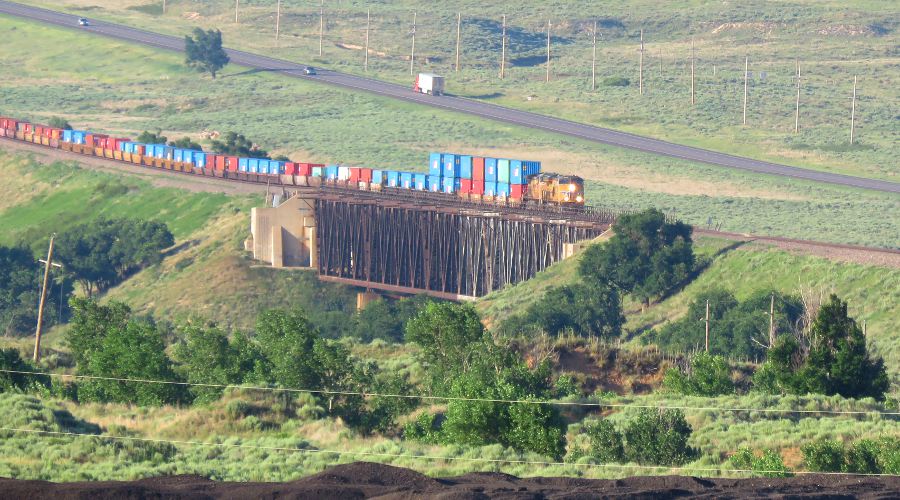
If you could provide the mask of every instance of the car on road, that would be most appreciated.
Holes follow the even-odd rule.
[[[317,74],[316,70],[314,67],[308,66],[304,68],[304,74],[307,75],[312,76]]]
[[[88,20],[85,18],[79,18],[78,21],[79,25],[82,26],[88,26],[90,25]]]

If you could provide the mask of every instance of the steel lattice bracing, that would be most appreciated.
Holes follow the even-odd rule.
[[[504,286],[526,280],[564,257],[565,245],[597,237],[609,224],[577,222],[531,217],[516,213],[476,211],[435,206],[414,206],[397,203],[327,198],[315,200],[318,234],[318,270],[321,277],[371,284],[377,289],[379,284],[396,289],[414,289],[442,296],[479,297]]]

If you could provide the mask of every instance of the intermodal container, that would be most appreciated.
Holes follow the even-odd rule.
[[[274,164],[275,174],[280,175],[284,174],[285,170],[286,162],[282,161],[277,161],[273,160],[270,164],[271,167],[273,162]]]
[[[174,152],[175,148],[170,146],[163,146],[164,158],[167,159],[172,160],[174,157]]]
[[[184,154],[184,150],[180,149],[175,149],[174,152],[173,160],[177,162],[181,162],[184,161],[183,158]]]
[[[250,158],[248,161],[248,171],[251,173],[260,173],[260,160],[257,158]]]
[[[497,166],[498,160],[495,158],[485,158],[485,173],[484,178],[485,182],[497,182]]]
[[[297,175],[306,176],[312,176],[312,165],[308,163],[297,163]]]
[[[418,173],[414,175],[414,189],[421,191],[427,190],[427,174],[420,174]]]
[[[206,168],[215,170],[217,167],[218,158],[221,156],[210,153],[206,153]]]
[[[460,187],[460,179],[453,177],[444,177],[442,183],[442,192],[452,194],[459,191]]]
[[[249,172],[249,158],[239,158],[238,163],[238,171],[243,172]]]
[[[465,179],[473,179],[473,156],[464,155],[460,157],[460,178]]]
[[[510,183],[510,160],[506,159],[498,159],[497,164],[497,179],[498,183]]]
[[[510,196],[511,192],[510,188],[510,184],[501,182],[498,182],[496,190],[497,196],[508,197]]]
[[[209,163],[209,159],[207,153],[199,152],[193,152],[193,165],[199,168],[206,168]]]
[[[316,166],[311,168],[311,175],[314,177],[324,177],[324,173],[325,167],[323,166]]]
[[[370,183],[372,182],[373,172],[372,168],[367,168],[363,167],[365,168],[360,168],[360,177],[359,182]]]
[[[483,195],[485,188],[485,184],[483,180],[472,180],[471,189],[471,193],[478,195]]]
[[[271,174],[271,161],[267,159],[259,159],[259,168],[258,173],[263,174]]]
[[[387,179],[387,186],[392,187],[400,187],[400,172],[396,171],[385,171]]]
[[[215,170],[221,171],[225,171],[226,170],[227,156],[217,155],[215,157]]]
[[[339,169],[338,165],[329,165],[325,167],[325,175],[326,179],[331,180],[338,180]]]
[[[489,196],[497,196],[497,182],[485,182],[484,187],[484,195]]]
[[[525,191],[526,185],[511,184],[510,187],[510,198],[517,199],[522,199]]]
[[[292,162],[286,162],[285,164],[284,171],[285,175],[297,175],[298,166],[296,163]]]
[[[516,185],[521,185],[526,183],[526,177],[525,173],[523,169],[523,162],[520,160],[510,160],[510,172],[509,183]]]
[[[356,183],[360,182],[361,177],[360,168],[356,167],[350,167],[348,174],[348,180],[352,183]]]
[[[370,183],[383,186],[385,183],[386,177],[383,170],[378,169],[374,169],[372,172],[372,179]]]
[[[440,176],[442,171],[442,153],[430,153],[429,158],[429,174],[432,175]]]
[[[484,181],[485,175],[485,158],[481,157],[473,157],[472,162],[472,179],[477,180]]]
[[[435,192],[441,192],[441,177],[436,175],[428,175],[427,186],[428,191]]]
[[[524,174],[526,179],[526,184],[528,176],[538,175],[541,171],[541,163],[538,161],[522,161]]]
[[[63,139],[61,139],[65,142],[72,143],[73,141],[73,130],[64,130],[63,133]]]
[[[84,131],[73,131],[72,142],[76,144],[85,144],[85,135],[86,135]]]
[[[459,192],[462,194],[467,194],[471,193],[472,185],[473,181],[470,179],[466,179],[464,178],[459,180],[460,185],[459,188]]]
[[[442,154],[443,172],[443,177],[448,178],[458,178],[460,175],[460,170],[461,158],[459,155],[451,154]]]
[[[349,180],[350,178],[350,168],[346,166],[339,166],[338,169],[338,174],[337,179],[340,180]]]
[[[407,172],[400,172],[400,186],[405,189],[414,189],[414,174]]]

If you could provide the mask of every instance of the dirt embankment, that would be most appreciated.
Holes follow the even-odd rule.
[[[242,498],[351,499],[374,498],[389,499],[424,498],[459,499],[550,499],[635,498],[660,499],[682,497],[731,498],[842,498],[883,499],[900,497],[900,477],[806,476],[783,479],[707,479],[678,476],[636,477],[617,480],[593,480],[569,478],[521,478],[499,473],[474,473],[452,478],[431,478],[411,470],[379,464],[358,462],[352,464],[337,466],[315,475],[288,483],[219,483],[197,476],[160,477],[131,482],[57,483],[0,479],[0,498],[108,499],[189,498]]]

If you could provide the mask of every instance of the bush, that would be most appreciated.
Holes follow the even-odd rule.
[[[881,473],[881,468],[879,463],[880,447],[876,441],[869,439],[861,439],[853,444],[847,451],[845,457],[845,463],[842,472],[864,474],[877,474]]]
[[[822,439],[803,445],[801,448],[807,470],[817,472],[842,472],[844,465],[844,449],[843,444],[837,441],[826,439]]]
[[[698,452],[687,444],[692,432],[690,425],[686,421],[683,414],[680,410],[666,410],[642,409],[634,420],[630,421],[624,430],[625,446],[625,455],[628,460],[642,464],[667,465],[681,465],[691,460],[697,456]]]
[[[708,397],[733,393],[735,388],[730,376],[730,368],[722,356],[714,356],[704,352],[700,352],[691,359],[691,367],[689,373],[684,373],[676,368],[669,369],[665,376],[663,384],[666,389],[685,395],[706,396]]]
[[[622,434],[616,430],[614,425],[609,421],[604,419],[593,423],[586,424],[585,431],[589,439],[590,446],[589,453],[591,457],[603,463],[612,462],[623,462],[625,457]]]
[[[7,392],[14,392],[29,393],[45,391],[50,389],[51,384],[50,377],[43,375],[36,375],[20,373],[12,373],[0,372],[0,393]],[[19,351],[14,348],[0,349],[0,369],[25,372],[36,371],[36,368],[29,362],[21,358]]]
[[[731,457],[731,462],[736,469],[745,470],[750,470],[764,477],[788,477],[792,476],[790,469],[786,467],[780,454],[772,450],[764,450],[760,456],[756,456],[750,448],[741,448]]]
[[[229,419],[233,420],[237,420],[246,416],[249,415],[253,408],[251,404],[243,400],[233,400],[226,403],[225,412]]]
[[[418,416],[415,420],[408,423],[404,426],[403,433],[404,438],[430,444],[436,444],[441,441],[440,426],[436,415],[425,412]]]
[[[630,85],[630,79],[623,77],[608,77],[601,80],[602,85],[607,86],[611,86],[626,87]]]

